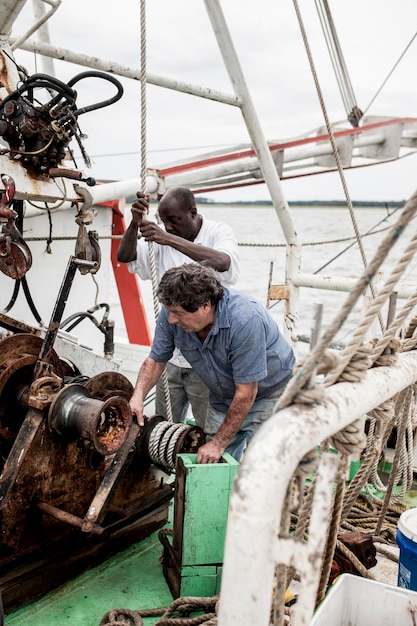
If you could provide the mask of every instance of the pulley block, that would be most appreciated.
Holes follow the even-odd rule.
[[[32,265],[32,255],[27,245],[23,239],[14,240],[8,236],[4,237],[0,236],[0,271],[9,277],[16,280],[23,278]]]
[[[1,174],[1,179],[4,186],[5,190],[0,199],[0,271],[12,278],[16,280],[22,278],[30,268],[32,264],[32,256],[29,248],[16,226],[15,221],[18,215],[12,207],[13,200],[15,193],[15,184],[13,178],[5,174]]]

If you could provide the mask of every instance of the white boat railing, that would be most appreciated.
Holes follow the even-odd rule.
[[[277,565],[295,568],[300,575],[300,588],[291,622],[292,626],[308,626],[312,617],[322,569],[324,532],[331,518],[332,501],[338,456],[332,453],[323,454],[319,463],[319,480],[316,487],[306,542],[293,539],[290,534],[280,531],[282,518],[285,513],[286,495],[301,460],[318,445],[417,381],[417,351],[400,354],[396,365],[374,368],[368,371],[367,376],[360,383],[338,383],[327,389],[324,400],[320,404],[311,406],[294,404],[277,413],[265,423],[256,434],[246,452],[236,477],[230,503],[226,539],[219,612],[219,626],[270,626],[272,592]],[[287,584],[283,581],[277,581],[277,587]]]

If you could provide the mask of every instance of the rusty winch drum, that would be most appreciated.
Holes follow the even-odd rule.
[[[117,452],[126,440],[132,421],[132,414],[127,400],[121,396],[112,396],[103,401],[92,397],[89,392],[82,384],[70,384],[58,393],[51,406],[48,415],[48,424],[51,429],[69,441],[73,440],[78,437],[89,440],[100,455],[109,455]]]

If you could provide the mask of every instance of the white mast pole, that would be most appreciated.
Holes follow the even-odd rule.
[[[286,281],[289,285],[285,324],[285,331],[291,340],[296,340],[296,322],[298,318],[299,289],[292,284],[292,276],[300,271],[301,257],[301,246],[289,211],[289,207],[283,193],[280,179],[267,142],[262,129],[235,50],[220,4],[218,0],[204,0],[207,12],[235,93],[241,101],[241,111],[267,186],[287,243]]]

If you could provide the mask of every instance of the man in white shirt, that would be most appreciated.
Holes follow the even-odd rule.
[[[149,207],[149,195],[137,192],[137,199],[132,206],[132,219],[121,241],[118,251],[118,261],[128,264],[128,268],[131,273],[136,273],[143,279],[151,279],[148,241],[153,241],[158,282],[167,270],[192,261],[212,267],[217,273],[220,281],[227,285],[235,283],[239,276],[239,267],[238,244],[232,229],[225,223],[212,221],[197,212],[195,199],[191,191],[184,187],[171,187],[164,195],[158,204],[158,215],[163,227],[146,219]],[[178,349],[166,366],[167,377],[170,393],[173,421],[179,423],[184,422],[189,404],[197,425],[203,428],[208,406],[208,390]],[[156,389],[156,413],[166,416],[166,407],[162,383],[158,382]]]

